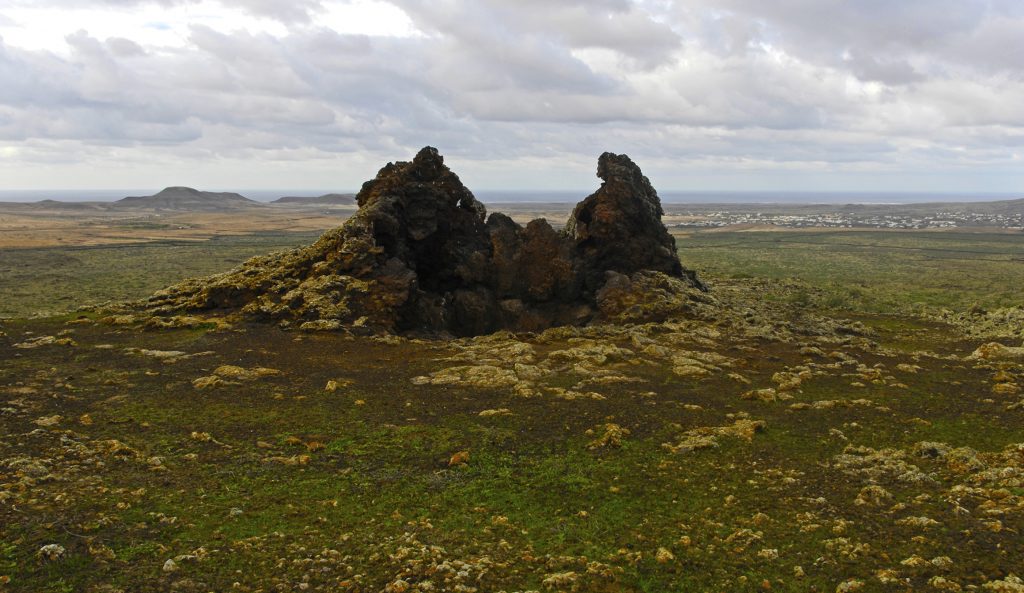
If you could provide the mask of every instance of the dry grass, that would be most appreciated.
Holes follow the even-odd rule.
[[[327,209],[268,207],[221,213],[169,213],[143,212],[137,213],[107,212],[44,211],[29,213],[2,209],[0,204],[0,249],[92,246],[176,240],[202,241],[217,236],[249,234],[259,232],[301,232],[322,231],[339,225],[352,213],[352,209],[334,207]]]

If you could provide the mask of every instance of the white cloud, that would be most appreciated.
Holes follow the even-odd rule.
[[[0,0],[0,173],[14,185],[48,185],[58,175],[84,185],[111,184],[135,186],[144,174],[198,176],[177,182],[204,185],[250,170],[234,186],[299,184],[320,187],[355,187],[384,161],[407,157],[425,143],[440,146],[479,187],[592,185],[593,159],[605,149],[628,153],[676,187],[699,182],[739,187],[754,182],[800,185],[795,175],[880,188],[898,178],[928,185],[927,171],[944,172],[936,187],[949,187],[948,171],[957,171],[959,185],[1022,182],[1024,174],[1014,173],[1024,142],[1024,71],[1024,9],[1014,0],[911,0],[899,3],[852,3],[828,0],[662,2],[653,0],[390,0],[319,1],[107,0]],[[505,173],[519,165],[523,174]]]

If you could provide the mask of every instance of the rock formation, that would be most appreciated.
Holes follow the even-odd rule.
[[[357,194],[358,212],[341,227],[328,232],[310,247],[251,259],[236,270],[211,278],[190,280],[153,295],[144,306],[162,316],[187,311],[236,310],[248,317],[277,320],[309,329],[361,328],[367,332],[409,332],[429,334],[478,335],[502,329],[531,332],[556,325],[579,324],[601,319],[643,321],[686,312],[688,303],[703,300],[704,285],[678,262],[674,240],[661,223],[662,209],[658,195],[636,165],[627,156],[605,153],[599,158],[598,174],[604,181],[600,189],[577,206],[563,231],[557,231],[541,218],[522,227],[500,212],[487,217],[485,208],[445,164],[436,149],[427,146],[410,162],[389,163]]]
[[[694,273],[684,270],[676,254],[675,240],[660,222],[663,212],[657,193],[638,167],[627,156],[605,153],[599,158],[597,175],[604,181],[600,189],[576,206],[566,226],[567,233],[574,242],[582,267],[581,271],[586,288],[597,291],[604,283],[607,270],[628,274],[640,270],[658,271],[674,277],[686,276],[694,286],[701,286]]]

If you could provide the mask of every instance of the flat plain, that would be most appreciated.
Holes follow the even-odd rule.
[[[314,232],[262,232],[186,243],[166,238],[123,246],[0,249],[5,321],[0,323],[0,583],[10,591],[386,591],[1020,591],[1024,562],[1024,413],[1019,286],[1024,285],[1024,242],[1019,234],[951,231],[678,231],[679,258],[710,283],[720,316],[635,326],[574,328],[446,341],[299,332],[219,317],[179,320],[178,327],[159,328],[148,318],[95,309],[27,319],[111,298],[136,299],[183,277],[225,270],[254,254],[309,242]]]
[[[1022,305],[1020,289],[1024,284],[1024,232],[947,230],[935,231],[917,231],[806,229],[771,229],[740,231],[721,230],[676,234],[681,260],[691,262],[710,278],[760,278],[805,283],[808,298],[819,308],[892,314],[935,309],[965,310],[973,307],[996,308]],[[804,293],[796,292],[791,298],[804,298]]]

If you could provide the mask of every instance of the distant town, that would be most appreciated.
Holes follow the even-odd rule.
[[[775,212],[758,212],[747,209],[740,211],[723,209],[716,211],[674,211],[674,215],[693,219],[673,224],[674,228],[713,228],[740,225],[771,225],[783,227],[916,229],[935,229],[977,227],[1024,230],[1024,211],[1013,214],[960,211],[939,211],[929,215],[894,213],[890,214],[846,212],[785,213]]]

